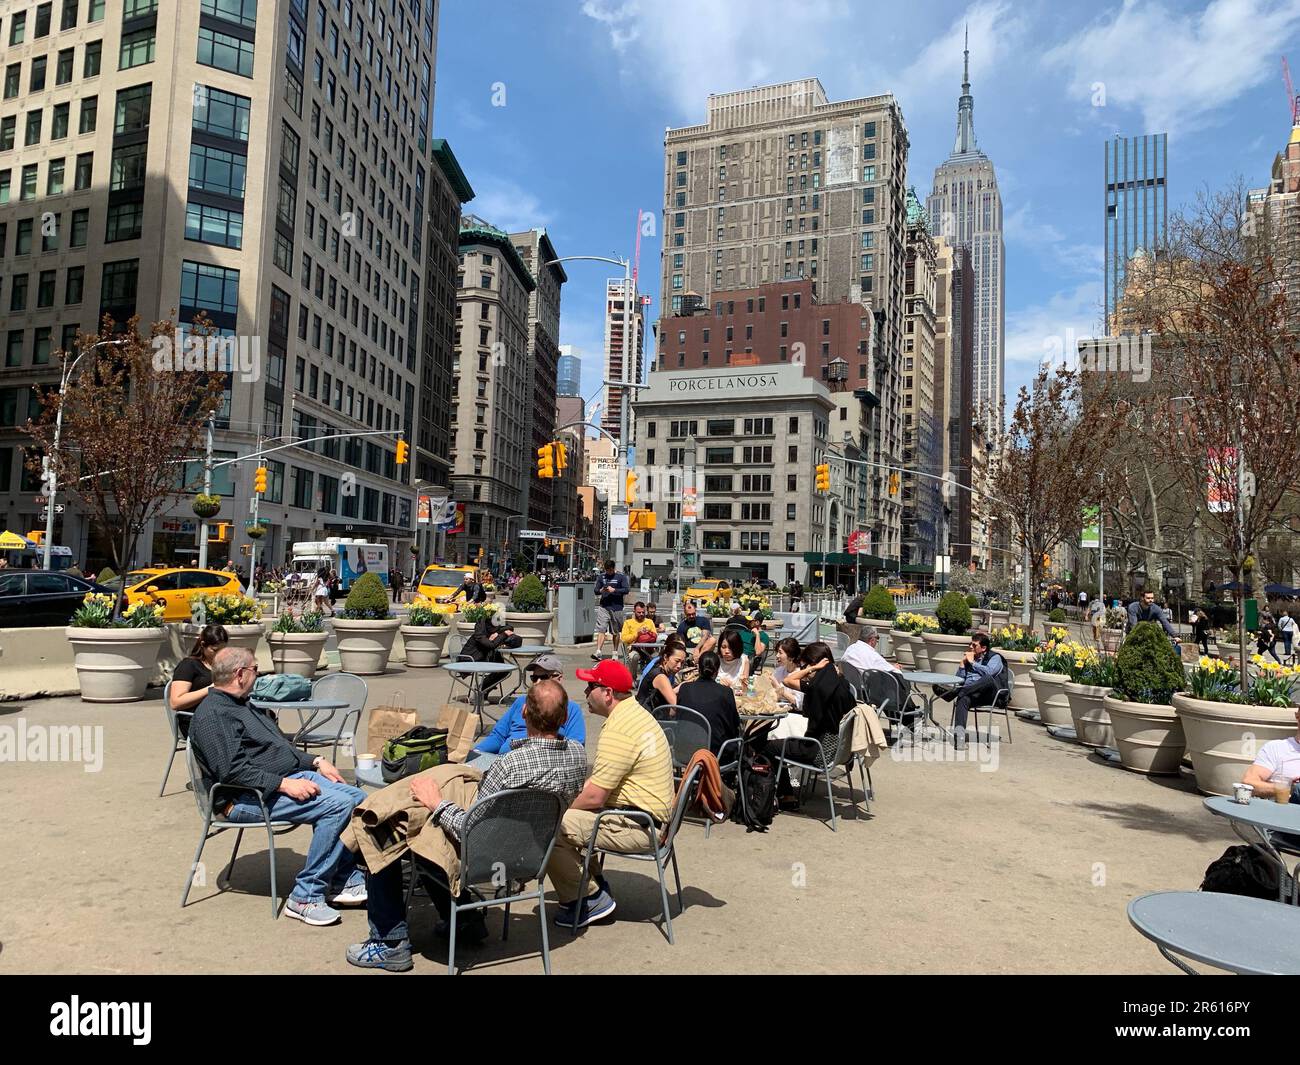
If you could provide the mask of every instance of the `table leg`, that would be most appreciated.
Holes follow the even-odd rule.
[[[1162,944],[1156,943],[1161,954],[1169,961],[1185,973],[1194,976],[1203,975],[1186,964],[1181,959],[1174,955]]]
[[[1254,833],[1254,840],[1246,835],[1240,822],[1233,820],[1232,826],[1237,835],[1247,844],[1264,855],[1279,871],[1279,902],[1286,904],[1297,904],[1297,892],[1294,885],[1289,897],[1285,889],[1284,879],[1290,872],[1288,865],[1273,845],[1267,831],[1252,825],[1246,826]],[[1296,870],[1300,873],[1300,863]]]

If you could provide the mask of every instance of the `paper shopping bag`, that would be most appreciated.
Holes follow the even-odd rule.
[[[369,710],[366,747],[361,753],[380,757],[387,742],[408,732],[419,724],[418,711],[414,708],[401,706],[402,693],[397,692],[393,703],[374,707]]]
[[[461,705],[449,703],[443,705],[439,711],[435,721],[434,727],[447,730],[448,735],[447,742],[450,762],[463,763],[471,750],[477,737],[479,726],[479,715]]]

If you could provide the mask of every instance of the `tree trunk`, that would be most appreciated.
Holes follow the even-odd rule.
[[[1237,615],[1236,619],[1238,643],[1240,680],[1242,691],[1246,690],[1248,685],[1247,674],[1246,632],[1245,628],[1244,615],[1245,592],[1243,567],[1239,561],[1234,561],[1234,580],[1236,584],[1235,596],[1237,605]]]

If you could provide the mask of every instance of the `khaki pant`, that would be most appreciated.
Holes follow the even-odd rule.
[[[591,880],[580,890],[583,857],[597,816],[596,812],[569,809],[563,816],[547,871],[560,903],[570,903],[579,898],[586,898],[597,889]],[[648,853],[652,846],[645,825],[624,816],[611,816],[602,819],[596,841],[598,847],[624,854]],[[593,857],[592,869],[598,868]]]

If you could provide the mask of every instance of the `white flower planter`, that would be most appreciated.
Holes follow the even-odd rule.
[[[997,653],[1003,656],[1011,669],[1014,679],[1010,706],[1017,711],[1023,710],[1038,711],[1037,693],[1030,674],[1034,667],[1036,651],[1019,651],[998,649]]]
[[[1035,687],[1040,721],[1044,726],[1073,727],[1073,720],[1064,687],[1069,680],[1068,675],[1041,672],[1035,669],[1031,671],[1030,676]]]
[[[244,648],[249,650],[256,654],[259,643],[264,633],[264,626],[260,620],[249,624],[233,625],[234,624],[223,625],[229,638],[228,646]],[[192,642],[202,631],[202,626],[191,624],[185,624],[182,629],[183,636]]]
[[[1153,775],[1177,775],[1185,752],[1183,727],[1178,715],[1172,706],[1131,702],[1108,695],[1103,698],[1103,706],[1108,714],[1123,767],[1132,771]]]
[[[1181,722],[1186,741],[1186,748],[1193,764],[1198,790],[1208,795],[1231,795],[1233,784],[1241,781],[1247,767],[1252,764],[1259,749],[1271,740],[1288,738],[1296,733],[1296,708],[1278,708],[1255,705],[1242,705],[1202,700],[1177,692],[1173,697],[1173,706]]]
[[[165,636],[163,628],[119,629],[78,628],[69,626],[64,630],[72,649],[83,701],[112,703],[136,701],[142,698],[154,673]]]
[[[915,661],[912,650],[910,633],[892,628],[889,633],[893,654],[894,661],[905,671],[912,671],[915,667]]]
[[[276,673],[297,675],[311,678],[315,676],[320,658],[327,638],[327,633],[283,633],[269,632],[267,636],[273,667]]]
[[[928,665],[924,667],[931,672],[953,674],[961,664],[971,642],[970,635],[951,635],[940,633],[923,633],[922,638]]]
[[[398,630],[401,625],[400,619],[354,620],[334,618],[332,624],[340,657],[340,668],[345,672],[363,676],[382,675],[386,670]]]
[[[405,650],[405,665],[411,668],[433,668],[439,665],[450,630],[450,626],[422,626],[402,624],[400,628]]]
[[[551,629],[555,616],[555,611],[533,612],[517,612],[507,610],[504,614],[505,626],[514,630],[515,634],[523,640],[524,644],[545,645],[549,643]]]
[[[1068,681],[1064,686],[1078,743],[1092,747],[1115,747],[1115,737],[1109,715],[1102,703],[1110,688],[1086,685]]]

